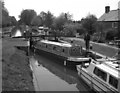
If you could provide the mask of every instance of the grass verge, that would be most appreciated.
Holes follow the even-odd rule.
[[[2,91],[34,91],[33,81],[32,72],[29,66],[29,59],[27,55],[26,56],[26,52],[18,49],[11,44],[11,42],[10,42],[6,39],[4,40],[3,38],[2,43]]]

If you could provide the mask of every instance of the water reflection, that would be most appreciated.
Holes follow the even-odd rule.
[[[84,82],[79,79],[78,78],[77,72],[67,68],[59,64],[57,64],[57,60],[53,62],[53,60],[48,59],[45,57],[36,55],[30,59],[31,65],[35,75],[37,82],[38,88],[39,86],[39,91],[77,91],[75,92],[80,91],[89,91],[89,89]]]

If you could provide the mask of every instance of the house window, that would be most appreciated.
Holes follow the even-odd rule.
[[[113,22],[112,24],[112,28],[117,28],[118,27],[118,23],[117,22]]]

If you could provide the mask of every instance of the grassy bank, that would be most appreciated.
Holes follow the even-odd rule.
[[[30,69],[29,64],[28,60],[29,62],[28,56],[25,54],[27,53],[14,47],[7,39],[3,39],[2,42],[2,90],[5,91],[34,91],[34,89],[32,77],[32,71]]]

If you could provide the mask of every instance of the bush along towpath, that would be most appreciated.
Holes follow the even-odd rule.
[[[3,39],[2,42],[2,89],[3,93],[5,91],[29,91],[34,92],[33,80],[32,73],[32,72],[29,66],[29,60],[28,56],[27,56],[25,51],[20,50],[13,46],[9,40],[5,39]]]

